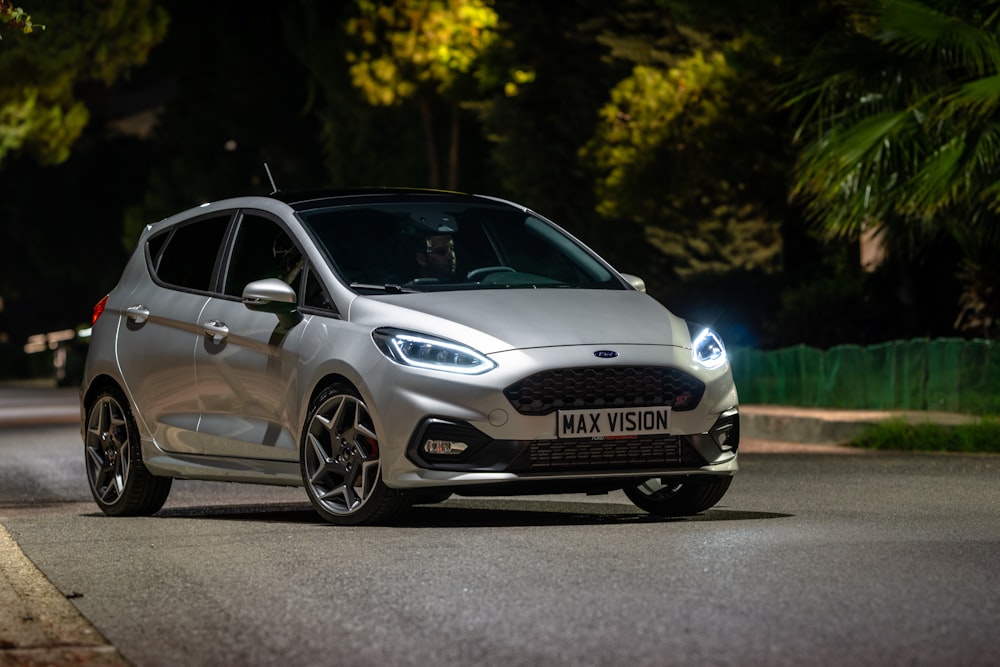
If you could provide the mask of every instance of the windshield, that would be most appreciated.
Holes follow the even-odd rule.
[[[417,202],[335,207],[299,213],[341,279],[359,292],[389,292],[519,288],[578,288],[627,289],[596,257],[553,225],[529,213],[505,206],[442,202],[426,203]]]

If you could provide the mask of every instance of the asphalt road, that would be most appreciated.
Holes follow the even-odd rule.
[[[623,495],[459,500],[418,509],[401,525],[369,528],[332,527],[317,520],[301,490],[179,481],[164,511],[152,518],[106,519],[88,499],[76,425],[4,428],[0,434],[0,521],[30,560],[93,626],[134,665],[696,665],[996,665],[1000,658],[995,632],[1000,622],[1000,511],[1000,456],[761,453],[774,450],[750,442],[737,479],[719,507],[687,520],[655,520],[633,508]]]

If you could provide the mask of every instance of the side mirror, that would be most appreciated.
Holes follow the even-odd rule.
[[[297,310],[297,298],[294,289],[286,283],[278,279],[270,278],[251,282],[245,286],[242,296],[242,302],[249,310],[272,313],[279,315],[289,315]]]
[[[640,292],[646,293],[646,286],[644,280],[641,278],[632,274],[622,273],[622,277],[635,289]]]

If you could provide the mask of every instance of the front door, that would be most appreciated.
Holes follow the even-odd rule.
[[[277,278],[296,286],[302,273],[303,257],[288,235],[275,221],[261,215],[242,214],[223,286],[224,296],[211,298],[201,313],[201,335],[195,354],[198,400],[201,413],[198,434],[205,454],[263,459],[296,460],[299,424],[294,423],[293,401],[300,340],[308,322],[301,318],[292,319],[250,310],[238,299],[247,283],[264,278]]]

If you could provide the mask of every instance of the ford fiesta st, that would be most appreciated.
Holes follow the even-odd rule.
[[[622,491],[639,507],[656,515],[699,514],[722,499],[738,466],[739,423],[737,394],[723,343],[712,329],[688,324],[645,293],[640,279],[621,274],[565,230],[528,208],[492,197],[422,190],[377,189],[242,197],[203,205],[146,227],[116,287],[96,305],[81,402],[87,478],[96,503],[109,516],[154,514],[164,505],[174,478],[302,486],[319,515],[338,525],[387,521],[412,504],[459,496]]]

